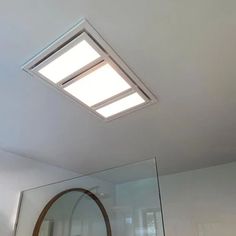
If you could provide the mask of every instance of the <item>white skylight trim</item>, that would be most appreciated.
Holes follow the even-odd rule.
[[[23,66],[23,70],[27,72],[33,76],[41,79],[55,88],[67,97],[85,107],[98,117],[107,121],[115,119],[130,112],[144,107],[157,101],[155,97],[144,85],[135,74],[103,39],[99,34],[86,20],[83,20],[58,39],[51,44]]]
[[[95,111],[97,112],[101,115],[106,118],[113,116],[119,113],[135,107],[139,105],[144,103],[146,101],[136,92],[121,99],[103,107]]]
[[[39,73],[54,83],[57,83],[75,72],[93,61],[99,58],[100,56],[96,50],[87,42],[83,40],[58,57],[42,68],[38,71]]]
[[[90,107],[101,102],[118,94],[131,88],[131,86],[114,70],[112,66],[107,63],[94,70],[90,73],[84,76],[68,86],[64,88],[66,91]]]

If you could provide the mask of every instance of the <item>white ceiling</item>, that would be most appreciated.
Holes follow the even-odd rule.
[[[1,43],[0,48],[0,105],[1,109],[0,124],[0,147],[22,155],[83,173],[94,171],[134,161],[158,156],[161,173],[170,173],[218,164],[236,160],[236,0],[147,0],[112,0],[67,0],[26,0],[16,1],[2,0],[0,10]],[[159,103],[107,124],[98,119],[81,106],[73,102],[41,81],[31,77],[21,70],[21,65],[79,21],[82,17],[86,18],[134,71],[159,99]]]

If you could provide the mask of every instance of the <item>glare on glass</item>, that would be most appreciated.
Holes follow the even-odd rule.
[[[101,108],[97,110],[96,111],[104,117],[107,118],[114,115],[129,109],[139,105],[145,102],[145,100],[136,92],[119,100]]]
[[[114,96],[118,94],[131,88],[131,86],[113,69],[111,65],[107,64],[106,63],[92,72],[79,79],[73,83],[66,87],[64,89],[69,93],[90,107],[96,104]]]
[[[100,57],[99,53],[87,42],[84,40],[74,46],[54,60],[39,70],[38,72],[53,82],[56,83],[58,82],[82,68],[93,61]]]

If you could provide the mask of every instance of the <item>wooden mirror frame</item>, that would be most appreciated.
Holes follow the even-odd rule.
[[[99,208],[103,216],[106,227],[107,236],[112,236],[111,227],[108,215],[102,203],[95,194],[86,189],[80,188],[72,188],[59,193],[50,200],[46,205],[40,214],[34,228],[33,235],[31,236],[38,236],[39,234],[40,228],[45,217],[47,213],[54,203],[61,197],[66,194],[70,192],[79,192],[90,197],[91,199],[95,201],[95,202]]]

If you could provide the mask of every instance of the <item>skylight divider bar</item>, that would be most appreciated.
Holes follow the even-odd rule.
[[[118,67],[116,63],[108,57],[106,57],[99,63],[98,63],[87,70],[86,70],[73,78],[67,82],[66,83],[62,83],[62,87],[64,88],[68,86],[78,80],[91,73],[96,70],[100,67],[106,64],[108,64],[124,79],[132,88],[136,87],[136,86],[130,78],[128,80],[125,72],[124,74],[124,71]]]
[[[78,75],[74,77],[74,78],[63,84],[62,85],[63,89],[64,88],[72,84],[78,80],[81,79],[87,75],[88,75],[94,71],[95,71],[99,68],[106,64],[106,61],[103,59],[102,61],[93,66],[87,70],[86,70]]]
[[[131,88],[127,90],[122,92],[107,99],[90,107],[91,109],[96,110],[107,105],[109,105],[109,104],[121,99],[136,92],[133,88]]]
[[[78,71],[75,72],[69,76],[69,77],[62,80],[57,83],[57,85],[61,86],[63,88],[74,82],[80,78],[76,78],[78,77],[82,77],[84,76],[86,72],[90,71],[95,67],[99,65],[99,64],[104,62],[104,58],[102,57],[101,57],[99,58],[94,61],[93,61],[82,68]]]

